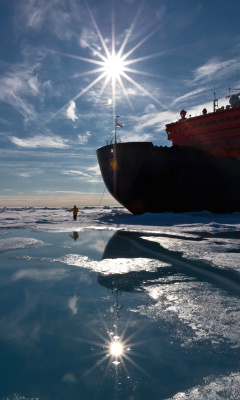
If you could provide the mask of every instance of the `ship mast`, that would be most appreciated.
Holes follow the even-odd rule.
[[[216,94],[214,91],[214,95],[213,108],[213,112],[215,112],[218,107],[218,99],[216,99]]]
[[[114,141],[116,145],[117,141],[116,132],[117,126],[118,126],[122,128],[122,126],[117,122],[119,121],[117,121],[120,116],[118,114],[116,117],[115,124],[115,128]]]
[[[117,138],[116,133],[117,127],[123,128],[122,127],[117,121],[120,116],[117,115],[115,121],[115,128],[114,137],[113,150],[112,167],[114,175],[113,184],[113,191],[115,194],[114,198],[115,197],[116,197],[117,182],[116,179],[116,172],[118,168],[117,153]]]

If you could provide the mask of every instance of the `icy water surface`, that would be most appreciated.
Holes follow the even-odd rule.
[[[145,233],[99,230],[88,230],[76,232],[52,233],[14,229],[0,231],[0,352],[1,356],[0,383],[0,399],[78,400],[82,399],[127,400],[194,399],[240,399],[240,286],[238,262],[240,234],[232,232],[214,236],[207,242],[205,233],[183,237]],[[233,259],[235,268],[230,267]],[[207,246],[215,250],[210,252]]]

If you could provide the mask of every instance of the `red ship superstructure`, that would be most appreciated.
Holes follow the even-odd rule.
[[[152,142],[130,142],[122,143],[116,140],[116,128],[114,141],[96,150],[102,176],[108,190],[116,200],[134,214],[141,214],[145,212],[183,212],[207,210],[216,213],[240,212],[240,92],[230,96],[230,105],[218,109],[218,101],[214,98],[213,111],[208,113],[206,109],[202,110],[202,115],[187,118],[187,112],[182,110],[178,121],[165,125],[169,140],[173,142],[171,147],[154,146]]]
[[[231,157],[240,158],[240,101],[239,97],[240,93],[230,96],[230,104],[225,107],[217,108],[217,100],[214,98],[213,107],[213,112],[208,113],[204,108],[201,115],[194,117],[186,117],[187,112],[183,109],[180,113],[181,118],[177,122],[171,123],[166,125],[166,130],[168,135],[168,139],[171,140],[173,145],[188,146],[198,148],[203,150],[207,153],[218,157],[227,158]]]

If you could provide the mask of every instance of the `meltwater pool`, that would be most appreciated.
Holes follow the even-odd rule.
[[[162,235],[108,230],[89,230],[59,233],[36,232],[18,229],[0,231],[0,399],[17,400],[29,399],[50,400],[67,400],[94,399],[105,400],[218,399],[237,399],[239,394],[240,342],[239,323],[240,315],[239,276],[233,271],[227,271],[197,260],[187,260],[177,251],[167,249],[161,243]]]

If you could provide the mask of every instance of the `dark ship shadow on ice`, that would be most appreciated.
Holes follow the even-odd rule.
[[[102,259],[115,259],[119,258],[124,259],[139,259],[139,263],[143,262],[140,259],[144,258],[156,260],[168,264],[164,266],[160,266],[152,271],[145,271],[144,269],[134,270],[127,273],[114,273],[106,275],[100,273],[98,276],[98,283],[108,289],[128,292],[143,291],[144,287],[159,284],[173,284],[187,279],[207,282],[214,285],[218,288],[226,291],[233,295],[240,295],[240,273],[231,269],[221,269],[209,264],[202,260],[192,260],[184,259],[181,252],[177,251],[171,251],[163,247],[158,243],[153,241],[147,240],[146,237],[156,238],[161,237],[169,237],[167,234],[163,235],[134,232],[118,231],[114,235],[109,241],[104,251]],[[199,241],[207,237],[206,233],[196,238],[184,238],[184,240]],[[217,239],[232,236],[232,232],[215,235]],[[171,236],[170,239],[175,238],[183,239],[183,236]],[[211,239],[215,236],[211,234]]]

